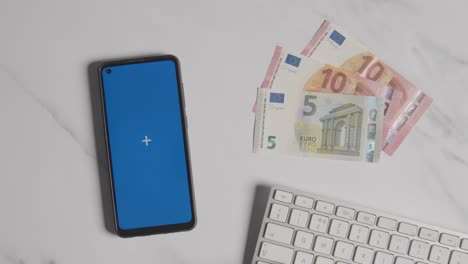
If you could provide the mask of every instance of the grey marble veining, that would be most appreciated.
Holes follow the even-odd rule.
[[[334,197],[447,228],[468,233],[468,113],[466,101],[468,97],[468,39],[466,32],[468,2],[460,0],[448,1],[404,0],[250,1],[58,1],[47,0],[36,2],[9,1],[3,4],[0,13],[0,263],[48,264],[69,263],[242,263],[254,200],[255,186],[260,183],[281,184]],[[368,46],[434,99],[434,103],[392,158],[385,157],[378,165],[322,160],[306,160],[287,157],[262,157],[251,153],[253,115],[250,110],[255,96],[255,89],[262,80],[275,45],[279,44],[300,51],[312,36],[324,18],[330,19]],[[172,52],[181,60],[187,107],[196,199],[199,223],[192,232],[128,239],[121,239],[105,230],[103,213],[98,160],[96,153],[92,106],[87,73],[89,63],[100,59]]]
[[[87,149],[79,140],[74,133],[75,133],[57,113],[57,111],[50,105],[46,102],[41,99],[35,94],[22,84],[17,76],[10,70],[6,67],[0,64],[0,72],[4,73],[4,78],[9,78],[17,85],[16,88],[23,92],[24,96],[30,97],[34,102],[37,105],[48,114],[65,133],[69,135],[71,139],[75,141],[83,150],[84,152],[94,158],[94,153]]]

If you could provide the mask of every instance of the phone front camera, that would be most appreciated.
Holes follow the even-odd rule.
[[[106,71],[107,74],[110,74],[111,72],[110,68],[109,70],[108,68]]]

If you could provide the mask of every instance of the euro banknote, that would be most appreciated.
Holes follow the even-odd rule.
[[[278,86],[271,89],[257,88],[256,117],[254,135],[253,151],[259,153],[268,153],[285,154],[306,157],[312,157],[358,161],[378,162],[380,157],[382,139],[381,135],[382,131],[384,104],[383,98],[372,96],[362,96],[345,94],[310,92],[287,86]]]
[[[334,66],[347,71],[357,73],[362,77],[389,86],[401,94],[401,98],[397,99],[398,103],[398,109],[394,116],[388,131],[384,145],[384,150],[387,154],[392,155],[404,140],[417,122],[432,103],[432,99],[406,79],[391,67],[386,64],[367,48],[352,38],[344,31],[340,28],[326,20],[322,24],[309,43],[302,52],[303,55],[322,61],[324,61]]]
[[[399,109],[399,100],[396,98],[401,98],[401,92],[392,90],[389,86],[363,78],[357,74],[341,69],[335,67],[318,60],[308,58],[302,55],[291,52],[277,45],[275,50],[263,82],[260,88],[266,88],[275,89],[275,82],[281,82],[276,86],[281,88],[286,86],[293,87],[300,90],[328,93],[336,93],[362,95],[383,97],[385,101],[383,138],[385,139],[388,131],[392,124],[395,115]]]

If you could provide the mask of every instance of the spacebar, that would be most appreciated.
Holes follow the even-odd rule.
[[[258,256],[264,259],[274,261],[285,264],[290,264],[293,253],[293,249],[288,248],[269,243],[265,242],[263,242]]]

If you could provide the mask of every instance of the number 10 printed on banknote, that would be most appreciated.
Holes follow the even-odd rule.
[[[387,133],[383,150],[391,156],[400,145],[410,132],[412,128],[432,103],[432,99],[416,87],[397,72],[378,58],[367,48],[352,38],[341,29],[326,20],[325,20],[310,42],[302,52],[303,55],[321,61],[325,62],[346,71],[359,74],[361,77],[387,85],[402,94],[401,99],[394,100],[398,105],[398,110],[394,116]]]

